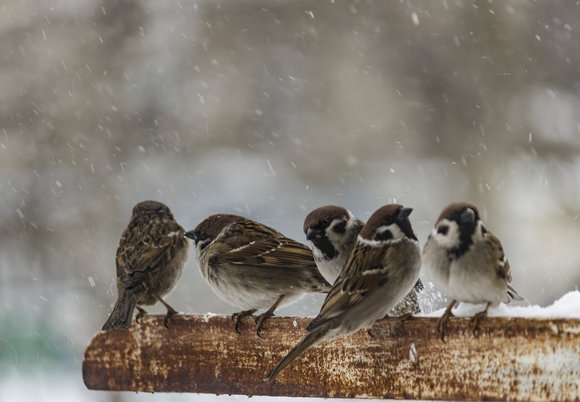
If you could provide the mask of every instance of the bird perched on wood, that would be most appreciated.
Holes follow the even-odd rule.
[[[195,241],[197,258],[202,275],[214,292],[223,300],[233,306],[243,309],[240,313],[233,314],[232,318],[235,322],[235,329],[239,334],[242,318],[254,314],[259,308],[268,310],[257,317],[257,335],[261,336],[265,320],[274,314],[276,307],[294,302],[307,293],[316,292],[329,292],[330,285],[319,272],[313,259],[311,250],[306,246],[286,237],[279,232],[267,226],[244,217],[227,214],[216,214],[205,219],[193,230],[186,233],[186,236]]]
[[[102,329],[127,328],[131,325],[133,312],[136,307],[139,311],[137,320],[147,312],[139,306],[146,305],[152,305],[158,302],[162,303],[167,309],[164,325],[168,326],[168,319],[177,312],[162,299],[175,287],[188,256],[188,240],[184,237],[185,231],[175,220],[169,208],[162,203],[154,201],[143,201],[134,206],[131,219],[120,240],[116,254],[116,264],[118,299],[108,319]]]
[[[481,221],[479,211],[473,204],[461,202],[448,205],[441,213],[424,247],[423,262],[426,273],[436,287],[452,299],[438,324],[438,329],[444,341],[447,320],[452,314],[452,309],[458,301],[476,304],[486,303],[485,310],[475,315],[472,319],[473,333],[477,335],[481,319],[485,317],[490,306],[496,306],[501,302],[524,299],[509,285],[512,279],[509,264],[499,239],[486,229]]]
[[[365,223],[356,217],[346,208],[334,205],[327,205],[315,209],[306,216],[303,227],[306,238],[311,242],[313,255],[319,270],[329,283],[333,283],[341,272],[356,243],[357,237]],[[389,316],[406,316],[420,312],[420,308],[417,295],[423,288],[420,278],[408,295],[389,312]]]
[[[291,362],[309,348],[326,340],[353,333],[362,328],[370,328],[375,321],[385,316],[413,287],[419,276],[421,261],[421,250],[408,218],[412,210],[397,204],[390,204],[382,207],[373,213],[359,234],[354,248],[344,268],[329,292],[319,313],[307,327],[308,335],[282,359],[267,376],[267,380],[272,380]]]

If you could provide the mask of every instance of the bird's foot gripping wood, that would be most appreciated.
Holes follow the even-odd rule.
[[[138,306],[136,308],[138,311],[137,316],[136,314],[135,321],[139,324],[142,319],[147,313],[147,311],[142,308]]]
[[[175,309],[171,308],[172,309],[167,309],[167,312],[164,319],[164,326],[167,328],[169,328],[169,322],[172,317],[178,314],[178,313]]]
[[[445,342],[445,338],[447,322],[451,316],[453,316],[452,310],[454,306],[455,306],[457,302],[456,300],[452,300],[450,304],[449,304],[441,318],[439,320],[437,324],[437,329],[440,335],[442,341]]]
[[[474,315],[471,319],[472,331],[475,337],[478,337],[480,332],[480,324],[483,319],[487,316],[487,312],[490,305],[489,302],[486,306],[485,310]]]
[[[242,321],[244,317],[251,316],[258,310],[256,309],[249,309],[251,310],[240,311],[242,312],[232,314],[231,318],[233,322],[234,321],[235,325],[234,327],[236,332],[241,335],[241,321]]]
[[[164,319],[164,325],[167,329],[169,327],[168,323],[169,323],[170,318],[178,314],[178,311],[176,310],[161,298],[162,297],[157,297],[157,300],[164,305],[167,310],[167,312]]]
[[[285,296],[283,293],[276,301],[267,311],[260,315],[256,318],[256,322],[257,326],[256,331],[258,337],[262,337],[263,327],[265,323],[266,320],[270,317],[274,316],[274,312]]]
[[[268,318],[274,316],[274,314],[272,313],[266,312],[256,317],[255,321],[257,325],[256,328],[256,333],[258,337],[262,337],[265,323]]]

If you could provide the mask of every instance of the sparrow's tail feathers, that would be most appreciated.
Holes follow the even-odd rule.
[[[126,291],[119,295],[118,299],[109,317],[101,329],[106,330],[117,328],[128,328],[131,326],[133,313],[137,302],[137,297],[134,292]]]
[[[510,299],[510,300],[521,301],[526,301],[522,296],[518,294],[518,293],[512,286],[508,284],[507,287],[507,293]]]
[[[325,328],[317,328],[315,331],[311,332],[286,355],[265,377],[266,381],[271,381],[285,368],[295,359],[311,347],[320,343],[326,339],[328,328],[324,327]]]

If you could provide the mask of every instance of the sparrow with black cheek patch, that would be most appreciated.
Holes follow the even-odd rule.
[[[272,380],[290,363],[309,348],[326,340],[350,334],[362,328],[370,328],[375,321],[385,316],[413,287],[419,276],[421,261],[421,251],[408,217],[412,210],[396,204],[390,204],[382,207],[373,213],[359,234],[354,248],[343,269],[326,298],[318,316],[307,327],[308,335],[286,355],[265,378]]]
[[[342,207],[333,205],[328,205],[315,209],[307,215],[304,222],[303,229],[307,239],[312,243],[312,252],[316,263],[320,272],[330,283],[334,282],[342,270],[356,242],[357,236],[365,223],[357,218],[348,210]]]
[[[303,227],[306,238],[311,242],[314,259],[321,273],[330,283],[334,282],[342,270],[355,245],[359,233],[364,225],[364,222],[357,218],[348,210],[340,206],[328,205],[313,210],[306,216]],[[419,279],[414,287],[404,299],[389,312],[389,316],[407,316],[420,311],[417,295],[424,287]]]
[[[329,292],[330,286],[318,271],[310,249],[304,245],[286,237],[276,230],[257,222],[240,216],[225,214],[217,214],[207,218],[185,235],[195,241],[197,258],[202,275],[215,293],[231,305],[245,310],[233,315],[236,331],[240,332],[241,319],[245,316],[251,315],[259,309],[268,309],[256,318],[257,333],[260,337],[266,319],[272,315],[278,306],[286,305],[297,300],[305,294],[311,292]]]
[[[423,262],[426,273],[436,287],[452,299],[438,324],[438,329],[444,341],[447,320],[452,314],[452,309],[458,301],[476,304],[486,303],[485,310],[472,317],[472,330],[477,335],[480,322],[486,315],[489,307],[496,306],[500,303],[524,299],[510,286],[511,278],[510,266],[499,239],[484,227],[477,209],[474,205],[467,203],[452,203],[442,211],[424,247]]]
[[[159,301],[167,308],[165,323],[167,327],[169,318],[178,312],[166,303],[163,299],[174,287],[182,272],[183,267],[187,259],[189,243],[184,236],[184,230],[175,220],[168,207],[160,202],[152,201],[145,201],[137,204],[133,209],[131,219],[120,240],[116,254],[116,263],[118,298],[113,310],[102,329],[127,328],[131,325],[133,312],[136,307],[139,311],[137,321],[146,312],[139,306],[146,305],[152,305]]]

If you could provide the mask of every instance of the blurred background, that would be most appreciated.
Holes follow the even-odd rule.
[[[471,200],[479,206],[487,226],[502,239],[513,269],[514,287],[533,304],[546,305],[580,285],[580,7],[577,2],[465,1],[229,1],[178,1],[56,0],[46,2],[3,0],[0,11],[0,400],[83,400],[96,401],[217,399],[200,395],[142,395],[86,391],[80,369],[85,345],[102,326],[116,298],[114,253],[134,204],[148,198],[168,203],[180,223],[189,230],[210,213],[233,212],[264,222],[301,241],[303,217],[313,208],[330,203],[343,205],[365,220],[378,206],[395,201],[415,208],[411,220],[422,244],[440,211],[451,200]],[[192,253],[182,280],[167,301],[182,312],[230,313],[235,310],[216,298],[202,280]],[[322,299],[309,297],[279,313],[314,315]],[[150,312],[165,311],[156,305]]]

